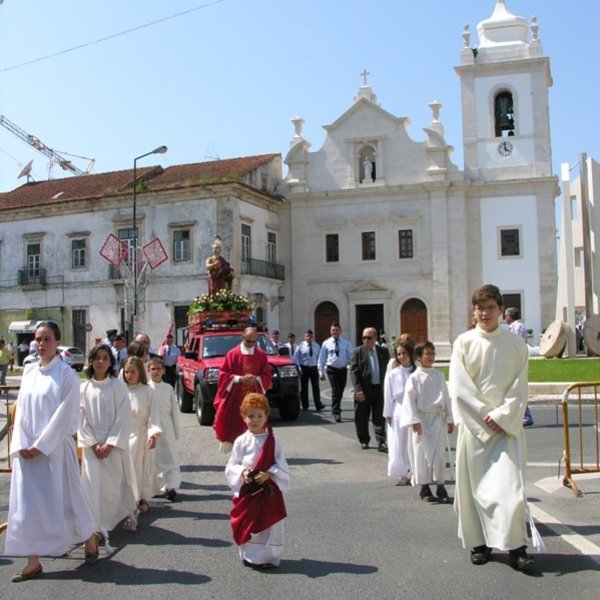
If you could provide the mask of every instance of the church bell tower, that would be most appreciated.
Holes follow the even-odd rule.
[[[470,27],[466,24],[463,33],[464,46],[461,56],[461,65],[455,68],[461,81],[462,110],[465,175],[477,181],[483,181],[550,176],[552,172],[548,98],[548,90],[552,83],[549,59],[543,56],[536,17],[531,17],[530,22],[509,12],[504,0],[497,0],[493,15],[477,25],[479,45],[472,48]]]

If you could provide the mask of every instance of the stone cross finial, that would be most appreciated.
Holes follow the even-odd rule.
[[[363,85],[366,86],[368,85],[367,78],[370,74],[366,69],[363,69],[363,70],[360,74],[361,77],[363,77]]]

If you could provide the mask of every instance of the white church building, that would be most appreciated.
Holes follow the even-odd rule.
[[[543,55],[536,22],[510,14],[503,0],[498,0],[491,17],[477,24],[477,44],[466,27],[462,34],[459,65],[455,67],[462,98],[464,171],[451,161],[452,146],[445,136],[441,102],[431,101],[431,121],[424,129],[427,141],[415,142],[408,133],[408,118],[387,112],[366,79],[352,102],[326,130],[324,146],[314,151],[302,133],[303,118],[293,118],[295,133],[283,162],[288,166],[284,178],[279,154],[170,167],[137,169],[138,240],[161,239],[168,259],[156,268],[143,291],[143,309],[136,325],[158,343],[170,322],[179,331],[185,322],[185,312],[194,297],[206,291],[205,260],[215,233],[223,237],[224,254],[236,271],[235,290],[250,296],[259,320],[284,334],[313,328],[319,341],[328,336],[330,323],[339,320],[347,337],[356,344],[364,326],[375,326],[389,336],[410,333],[418,340],[432,339],[441,358],[449,356],[452,342],[468,325],[471,292],[484,283],[498,284],[509,305],[518,307],[535,340],[555,316],[557,280],[554,205],[559,183],[552,173],[548,91],[552,83],[549,59]],[[0,335],[5,335],[11,325],[50,316],[62,323],[66,340],[88,348],[110,328],[123,329],[127,322],[127,280],[98,254],[105,239],[111,234],[132,245],[131,201],[133,174],[130,170],[25,185],[0,195]]]
[[[410,333],[418,340],[432,339],[442,356],[448,356],[452,342],[468,325],[471,292],[484,283],[498,284],[508,304],[519,308],[535,339],[554,316],[556,287],[554,198],[558,195],[557,179],[552,174],[548,102],[548,89],[552,84],[549,61],[542,52],[537,23],[512,15],[499,0],[491,17],[477,25],[479,44],[473,50],[468,26],[463,33],[464,46],[456,72],[461,84],[465,171],[450,162],[452,148],[446,140],[438,102],[431,102],[432,120],[424,130],[428,141],[415,143],[407,133],[408,119],[384,110],[366,80],[351,105],[336,121],[326,127],[326,140],[320,149],[311,153],[309,142],[302,137],[302,118],[293,119],[296,132],[284,162],[290,167],[283,192],[288,202],[293,252],[288,292],[292,299],[283,321],[292,321],[292,328],[301,329],[306,323],[316,326],[317,339],[325,337],[329,322],[339,320],[349,337],[357,344],[363,327],[371,325],[386,331],[387,336]]]

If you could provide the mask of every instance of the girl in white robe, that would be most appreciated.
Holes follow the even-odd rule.
[[[163,495],[170,500],[174,501],[181,483],[180,469],[177,442],[180,436],[180,422],[176,396],[172,386],[162,381],[165,371],[164,360],[159,357],[153,357],[149,363],[149,370],[151,378],[149,385],[153,391],[159,417],[159,421],[162,432],[157,442],[154,459],[154,495]]]
[[[288,465],[279,439],[275,436],[274,463],[264,472],[254,473],[250,470],[255,466],[267,441],[269,434],[266,428],[270,408],[265,396],[257,393],[251,393],[244,398],[240,409],[248,430],[235,440],[231,454],[226,466],[225,472],[228,484],[234,493],[235,498],[239,498],[242,485],[254,482],[263,485],[270,479],[283,494],[288,491],[290,480]],[[256,569],[267,569],[279,566],[284,547],[284,522],[282,518],[262,531],[252,534],[248,542],[239,545],[239,554],[244,565]],[[262,494],[268,494],[266,489]]]
[[[44,555],[61,556],[73,546],[84,541],[86,554],[97,555],[98,548],[93,518],[81,485],[74,438],[77,429],[79,400],[79,377],[56,353],[60,340],[60,330],[55,322],[44,322],[36,329],[35,337],[38,347],[39,362],[26,365],[16,405],[16,415],[9,453],[13,461],[5,551],[7,555],[28,557],[27,566],[13,578],[13,582],[20,582],[42,575],[43,569],[39,557]]]
[[[152,492],[153,454],[151,450],[155,449],[157,437],[162,433],[159,425],[157,409],[152,390],[147,384],[147,377],[143,362],[140,358],[131,355],[126,361],[123,372],[124,379],[127,385],[133,420],[129,443],[132,471],[134,495],[141,513],[146,513],[149,509],[148,499]]]
[[[436,501],[429,485],[435,482],[437,486],[436,495],[438,500],[443,503],[449,503],[450,499],[445,487],[447,452],[446,454],[447,434],[451,434],[454,428],[450,400],[445,380],[442,373],[433,368],[435,357],[435,346],[430,342],[416,345],[415,356],[420,364],[407,380],[404,398],[402,423],[412,428],[409,450],[411,465],[413,486],[421,485],[420,498],[429,502]]]
[[[383,414],[388,424],[387,438],[388,450],[388,476],[398,479],[396,485],[403,486],[410,484],[410,463],[408,447],[409,443],[409,429],[401,424],[403,397],[406,383],[411,373],[415,370],[414,357],[414,348],[411,342],[399,342],[395,349],[395,355],[389,364],[384,383],[384,405]]]
[[[108,534],[124,517],[130,520],[130,529],[134,528],[136,507],[132,484],[129,442],[132,424],[132,416],[127,387],[124,382],[114,376],[115,357],[107,344],[98,344],[89,352],[87,373],[89,380],[81,384],[80,420],[78,434],[78,443],[83,449],[82,472],[82,483],[96,522],[96,530],[104,536],[108,546]]]

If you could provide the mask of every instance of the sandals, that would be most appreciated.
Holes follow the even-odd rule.
[[[29,573],[21,572],[17,574],[12,577],[11,581],[15,583],[23,582],[40,576],[43,574],[43,568],[40,563],[37,568],[30,572]]]
[[[85,555],[84,562],[89,565],[93,564],[99,560],[99,548],[100,544],[104,541],[104,534],[97,532],[92,535],[96,545],[95,551],[91,552],[85,551]]]

